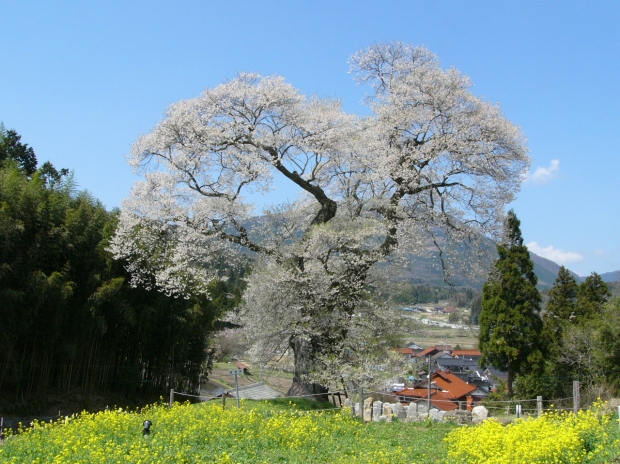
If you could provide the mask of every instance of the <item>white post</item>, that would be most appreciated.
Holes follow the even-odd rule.
[[[543,403],[542,396],[537,396],[537,416],[540,417],[542,416],[543,408]]]
[[[172,388],[170,391],[169,407],[173,407],[174,395],[174,391]]]

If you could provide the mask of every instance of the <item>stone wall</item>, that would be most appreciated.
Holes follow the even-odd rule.
[[[427,408],[427,404],[423,402],[415,403],[410,403],[407,407],[399,403],[385,403],[381,401],[373,401],[373,397],[365,398],[363,406],[363,416],[364,422],[377,421],[385,421],[389,422],[396,419],[400,421],[413,422],[423,421],[429,419],[436,421],[452,421],[463,424],[480,422],[488,417],[488,411],[482,406],[475,407],[472,411],[462,410],[457,410],[446,412],[431,406],[430,412]],[[356,416],[359,416],[360,407],[359,403],[353,403],[351,399],[347,399],[344,404],[345,409],[353,406]]]

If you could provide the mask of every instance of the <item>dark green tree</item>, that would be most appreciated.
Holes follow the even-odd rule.
[[[520,222],[512,209],[507,216],[504,227],[504,240],[496,247],[499,256],[489,277],[483,288],[482,307],[480,323],[479,348],[482,354],[480,363],[491,365],[508,373],[507,389],[510,398],[513,394],[513,384],[515,376],[530,368],[541,366],[543,361],[541,338],[543,324],[540,315],[541,296],[536,288],[537,280],[533,270],[534,265],[524,244],[520,229]]]
[[[548,294],[549,298],[543,318],[546,334],[550,338],[550,342],[556,345],[560,343],[562,335],[562,329],[565,324],[575,320],[576,314],[576,305],[579,288],[577,282],[570,272],[563,266],[561,266],[556,279]]]
[[[598,319],[597,334],[599,342],[599,362],[603,371],[605,372],[605,381],[611,386],[615,388],[615,395],[620,389],[620,297],[616,297],[607,303],[603,305],[602,314]]]
[[[565,397],[565,389],[568,384],[567,379],[571,377],[569,369],[559,361],[562,351],[562,339],[567,327],[571,322],[575,322],[575,310],[578,292],[578,284],[569,270],[561,266],[556,279],[548,294],[549,298],[543,317],[543,332],[541,336],[547,352],[542,369],[519,376],[516,387],[519,395],[526,397],[533,397],[539,395],[546,397]]]
[[[4,165],[5,161],[12,160],[17,163],[20,168],[30,177],[35,172],[37,167],[37,160],[33,148],[20,142],[21,136],[14,130],[7,130],[1,122],[0,125],[0,166]]]
[[[229,281],[213,282],[209,287],[210,297],[172,298],[158,292],[132,287],[122,262],[115,261],[107,250],[109,240],[116,227],[118,212],[107,212],[102,204],[86,192],[76,192],[71,175],[46,163],[30,177],[12,160],[0,167],[0,392],[0,411],[28,410],[33,402],[43,401],[45,395],[69,391],[84,394],[113,392],[151,400],[172,388],[185,391],[195,390],[206,363],[209,338],[216,329],[215,320],[239,302],[241,281],[238,274],[223,265],[222,274],[229,275]]]
[[[607,285],[602,279],[600,275],[594,272],[583,281],[579,286],[576,303],[575,316],[577,322],[582,322],[585,320],[591,319],[597,315],[601,314],[604,304],[608,301],[611,294]]]
[[[480,316],[482,309],[482,296],[481,294],[472,300],[471,306],[470,319],[470,323],[474,325],[478,325]]]

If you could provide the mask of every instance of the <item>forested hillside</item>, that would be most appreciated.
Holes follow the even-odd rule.
[[[240,293],[232,283],[211,283],[211,301],[202,296],[186,299],[168,297],[159,292],[130,287],[123,263],[113,260],[106,248],[117,222],[117,212],[106,211],[102,204],[86,192],[77,191],[73,177],[66,169],[58,171],[48,162],[37,168],[33,149],[22,144],[14,131],[7,131],[1,126],[0,153],[0,391],[0,409],[6,412],[29,411],[45,402],[42,394],[69,392],[84,394],[114,392],[145,399],[158,396],[170,388],[193,389],[208,369],[208,337],[219,314],[236,303]],[[11,132],[12,137],[7,148],[7,134]]]

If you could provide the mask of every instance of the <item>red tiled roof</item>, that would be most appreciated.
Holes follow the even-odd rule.
[[[394,394],[399,396],[419,398],[427,398],[428,394],[428,388],[406,388],[396,392]],[[436,390],[431,389],[431,396]]]
[[[452,356],[456,357],[457,356],[461,357],[472,356],[481,356],[481,352],[478,350],[456,350],[452,351]]]
[[[420,352],[415,354],[415,356],[420,358],[425,357],[438,351],[437,350],[435,347],[430,347]]]
[[[412,348],[398,348],[396,351],[401,354],[406,355],[413,355],[415,354]]]
[[[432,395],[431,396],[431,404],[435,406],[439,409],[445,411],[450,411],[458,409],[458,404],[453,401],[446,392],[439,391]]]
[[[236,362],[236,366],[240,369],[250,369],[248,368],[250,367],[245,364],[241,362]]]
[[[462,398],[474,391],[477,388],[473,385],[471,385],[461,379],[448,371],[437,371],[431,374],[431,379],[439,388],[450,393],[448,394],[454,399]]]

